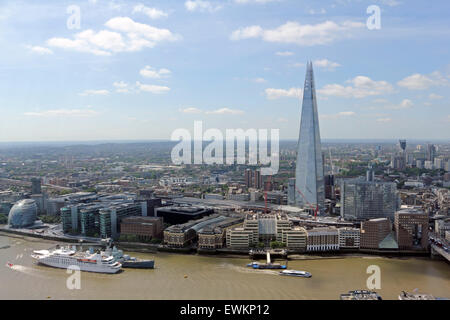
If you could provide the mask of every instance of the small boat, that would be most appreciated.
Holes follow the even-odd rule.
[[[285,269],[288,267],[285,265],[281,265],[277,263],[268,263],[262,264],[258,262],[253,262],[249,264],[246,266],[255,269]]]
[[[290,270],[284,270],[279,273],[281,275],[287,276],[302,277],[308,278],[312,277],[312,274],[306,271]]]

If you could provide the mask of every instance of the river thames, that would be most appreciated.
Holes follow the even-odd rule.
[[[419,258],[349,257],[334,259],[298,260],[289,261],[288,268],[312,272],[312,278],[281,277],[276,270],[252,270],[245,267],[250,260],[246,258],[231,258],[220,256],[206,256],[163,253],[148,254],[140,253],[128,253],[133,256],[155,260],[156,269],[148,270],[125,269],[121,273],[113,275],[81,272],[81,289],[68,290],[66,283],[69,275],[65,270],[36,265],[30,256],[33,250],[48,249],[54,242],[34,238],[10,237],[0,233],[0,299],[170,299],[192,299],[196,300],[223,299],[339,299],[339,295],[350,290],[366,289],[366,281],[370,275],[365,272],[369,265],[379,265],[381,272],[381,289],[376,291],[385,299],[396,299],[402,290],[409,291],[416,289],[422,293],[428,293],[438,297],[450,298],[450,267],[448,262]],[[7,266],[8,262],[13,263],[12,267]]]

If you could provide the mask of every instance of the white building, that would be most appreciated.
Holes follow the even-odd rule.
[[[424,166],[425,169],[429,170],[433,170],[434,168],[434,162],[432,161],[427,161],[429,160],[425,161]]]
[[[328,228],[317,228],[307,231],[307,251],[332,251],[339,250],[339,238],[338,229],[332,227]]]

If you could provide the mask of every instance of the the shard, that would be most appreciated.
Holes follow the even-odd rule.
[[[307,70],[304,88],[300,130],[297,153],[295,192],[295,204],[300,207],[305,208],[324,209],[324,176],[320,134],[316,95],[312,62],[307,63]]]

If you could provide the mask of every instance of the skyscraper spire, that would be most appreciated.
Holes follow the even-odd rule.
[[[297,153],[296,174],[296,180],[295,184],[296,190],[296,195],[295,200],[297,206],[307,208],[317,207],[324,208],[324,183],[323,160],[322,156],[318,114],[312,61],[307,63],[307,68],[304,89],[300,130]]]

